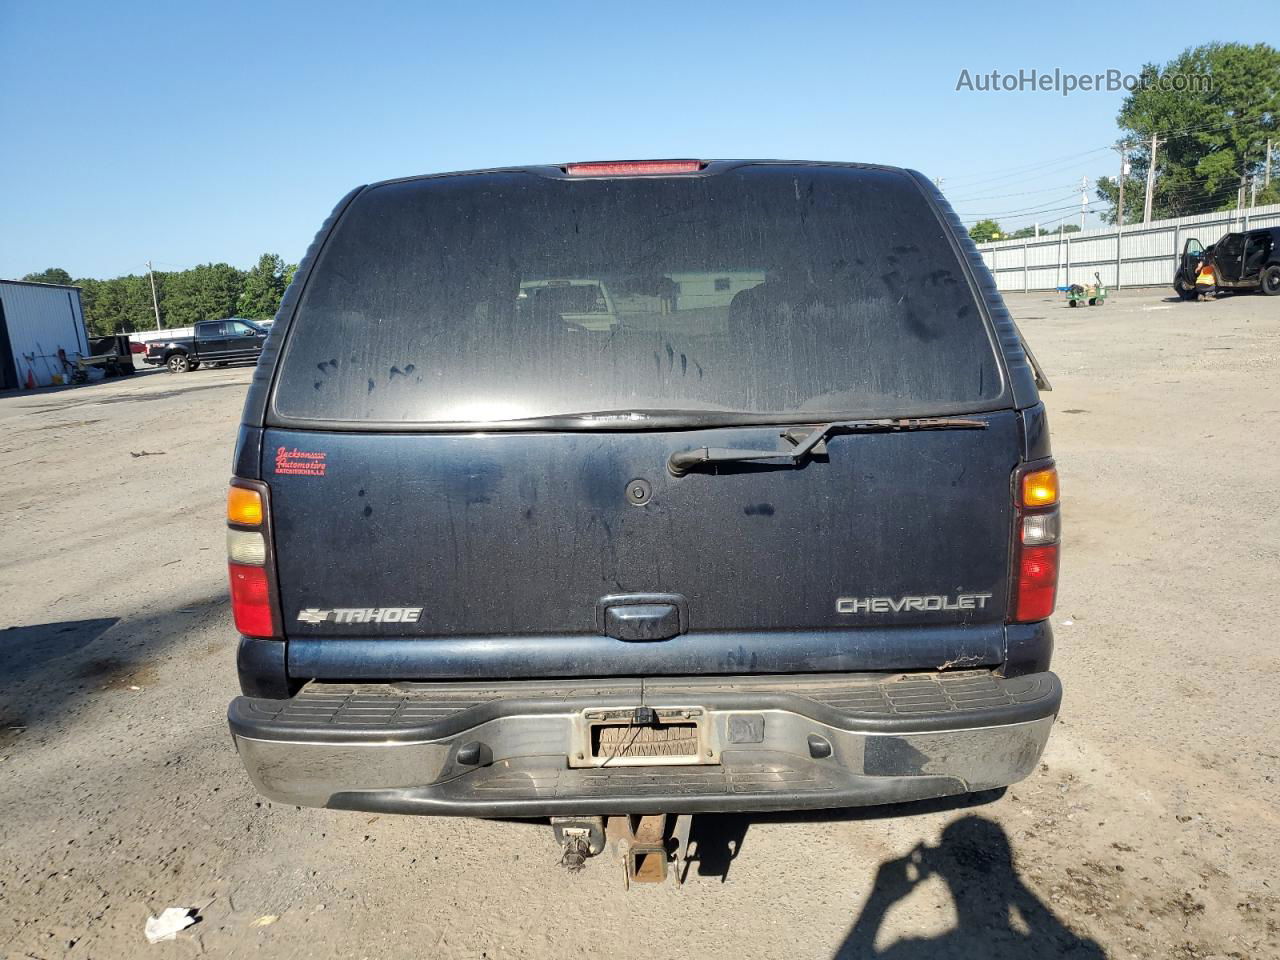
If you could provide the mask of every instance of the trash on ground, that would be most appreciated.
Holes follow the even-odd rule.
[[[155,943],[168,940],[173,940],[178,932],[192,925],[197,922],[196,911],[192,908],[168,907],[158,916],[149,916],[146,922],[144,932],[149,943]]]
[[[250,926],[255,927],[265,927],[274,923],[279,919],[279,915],[264,915],[257,918],[251,922]]]

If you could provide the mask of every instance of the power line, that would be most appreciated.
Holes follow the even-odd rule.
[[[967,186],[971,187],[979,183],[1005,179],[1009,175],[1028,171],[1084,156],[1104,150],[1112,149],[1108,146],[1061,157],[1046,161],[1040,161],[1027,165],[1018,165],[993,174],[989,170],[980,175],[964,175],[945,178],[950,181],[963,180],[970,180]],[[981,175],[983,179],[975,181],[970,178]]]
[[[972,197],[950,198],[947,199],[953,204],[991,199],[1001,199],[1009,197],[1023,196],[1049,192],[1054,190],[1065,189],[1073,187],[1074,183],[1070,184],[1056,185],[1037,190],[1025,191],[1017,193],[1002,194]]]
[[[946,178],[949,182],[966,181],[963,188],[971,189],[982,184],[1000,181],[1012,184],[1035,178],[1051,167],[1073,166],[1080,158],[1115,149],[1113,144],[1026,165],[1019,165],[1005,169],[1002,173],[986,173],[978,179],[973,179],[976,175],[964,175]],[[1242,115],[1230,118],[1225,121],[1154,132],[1161,140],[1165,141],[1207,131],[1233,127],[1276,122],[1276,116],[1264,111],[1255,116]],[[1011,193],[991,195],[990,199],[1030,194],[1038,191],[1027,191],[1023,193]],[[967,198],[959,202],[978,198]],[[1048,192],[1048,187],[1041,192]]]
[[[1017,216],[1045,211],[1047,209],[1059,209],[1055,207],[1047,208],[1037,204],[1029,207],[990,212],[985,212],[981,214],[969,213],[970,217],[976,216],[982,218],[1005,216]],[[1049,204],[1055,204],[1076,198],[1076,193],[1074,193],[1041,202]]]
[[[1035,214],[1052,213],[1066,211],[1081,211],[1081,204],[1077,201],[1066,205],[1029,212],[1025,214],[1018,215],[1018,219]],[[1105,206],[1111,202],[1109,200],[1095,199],[1086,204],[1090,212],[1096,212],[1093,208],[1101,205]],[[974,218],[961,218],[961,222],[967,225],[971,225],[985,219],[996,219],[990,215]],[[1062,218],[1073,215],[1069,213]]]
[[[1270,121],[1275,122],[1275,117],[1264,111],[1255,117],[1241,116],[1231,118],[1224,122],[1190,127],[1168,131],[1161,131],[1160,135],[1166,139],[1184,137],[1195,133],[1241,125],[1250,125]]]

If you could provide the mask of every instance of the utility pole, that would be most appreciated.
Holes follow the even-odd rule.
[[[1122,259],[1122,241],[1125,209],[1124,202],[1124,192],[1125,182],[1130,171],[1130,167],[1126,155],[1129,144],[1123,140],[1117,148],[1120,154],[1120,167],[1118,185],[1118,197],[1116,223],[1117,227],[1116,236],[1116,271],[1115,286],[1118,290],[1121,285]]]
[[[1246,186],[1246,177],[1247,163],[1242,169],[1240,176],[1237,195],[1237,210],[1240,216],[1243,230],[1247,228],[1243,226],[1248,218],[1245,212]]]
[[[1037,222],[1033,224],[1034,237],[1038,239],[1040,235],[1039,230],[1039,223]]]
[[[156,322],[156,330],[159,331],[162,329],[155,284],[151,261],[147,261],[147,265],[153,301],[153,305]]]
[[[1123,227],[1125,214],[1124,195],[1125,183],[1130,167],[1126,157],[1127,143],[1122,141],[1117,148],[1120,154],[1120,172],[1118,182],[1117,227]]]
[[[1157,152],[1158,147],[1168,141],[1159,139],[1154,132],[1151,136],[1150,150],[1144,206],[1144,223],[1149,223],[1151,219]]]
[[[1257,183],[1256,176],[1250,176],[1250,203],[1249,205],[1251,209],[1256,206]]]
[[[1266,145],[1266,159],[1264,171],[1264,191],[1270,187],[1272,162],[1272,140],[1269,138]]]
[[[1087,206],[1087,191],[1088,177],[1082,177],[1081,188],[1081,202],[1080,221],[1081,231],[1085,226]]]

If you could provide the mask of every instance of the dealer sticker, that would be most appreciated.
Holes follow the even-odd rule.
[[[275,460],[275,473],[279,475],[326,476],[326,453],[322,451],[307,451],[281,446],[277,448]]]

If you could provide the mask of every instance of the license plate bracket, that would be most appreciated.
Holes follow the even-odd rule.
[[[668,707],[612,708],[587,709],[574,716],[573,743],[568,757],[570,768],[641,766],[702,765],[720,763],[720,757],[706,712],[702,707],[674,706]]]

